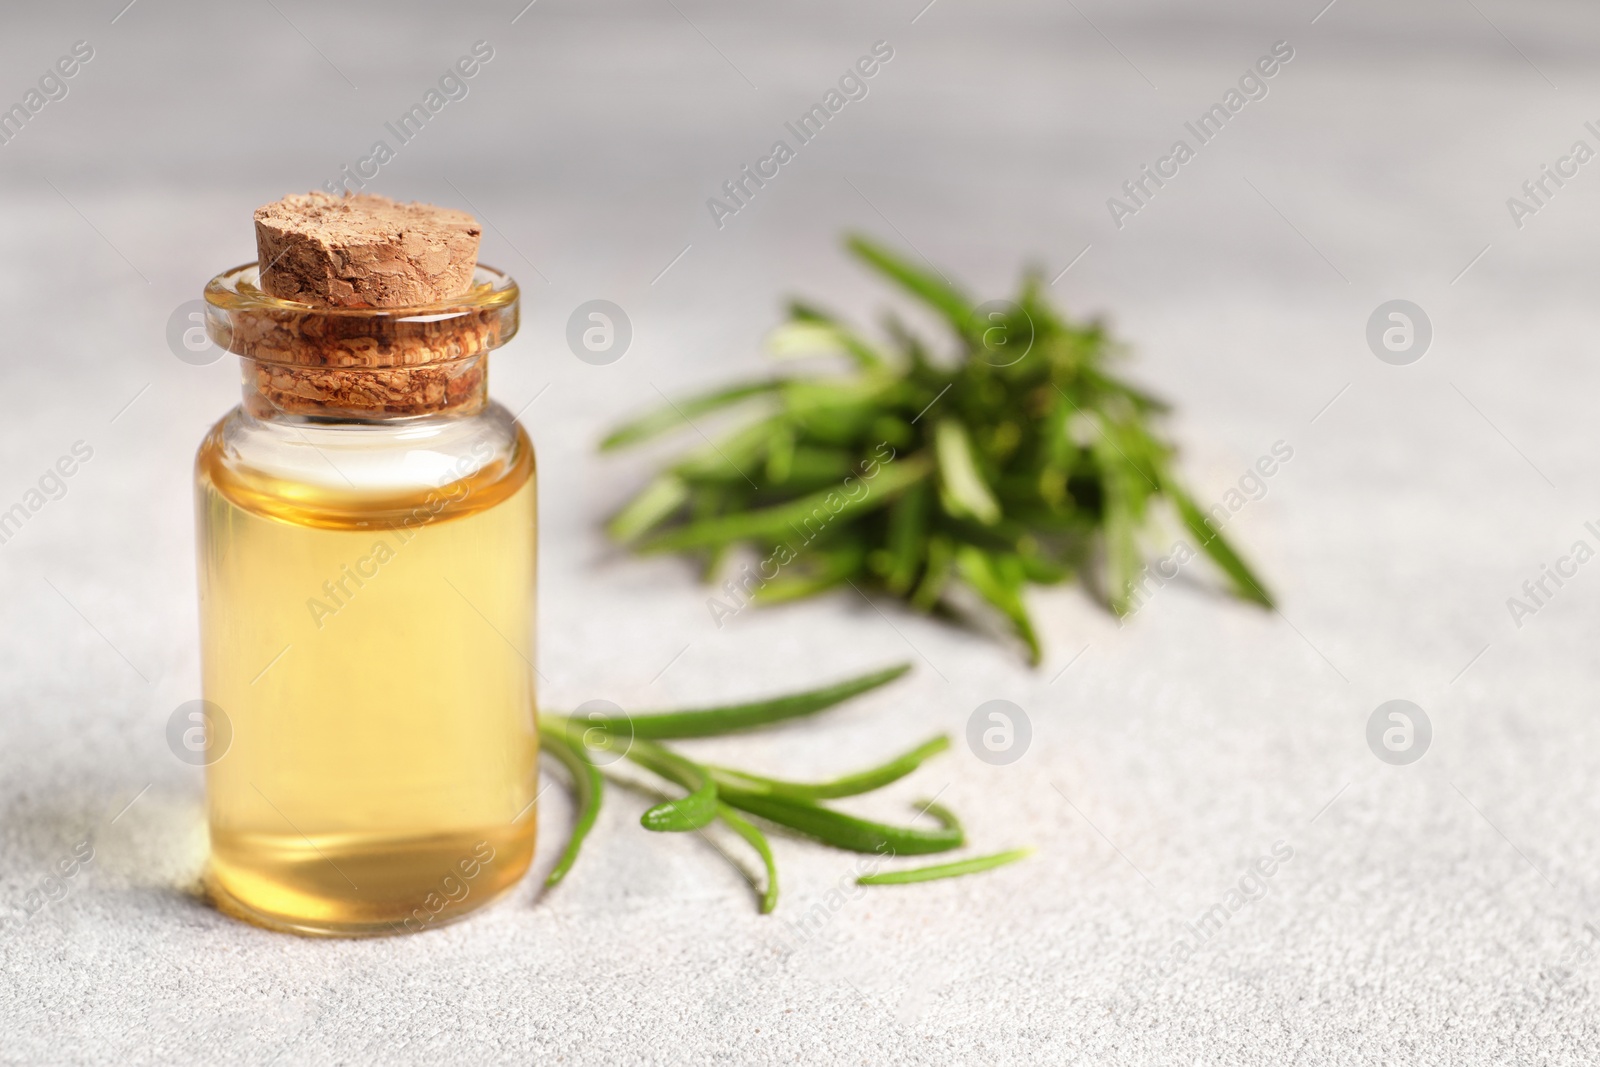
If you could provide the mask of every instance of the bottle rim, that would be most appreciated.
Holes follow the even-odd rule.
[[[204,287],[206,331],[212,341],[229,352],[263,363],[348,369],[409,367],[474,359],[507,343],[515,335],[519,322],[520,289],[511,275],[484,264],[475,266],[472,285],[465,293],[430,305],[397,308],[316,306],[274,297],[260,289],[258,263],[247,263],[219,274]]]

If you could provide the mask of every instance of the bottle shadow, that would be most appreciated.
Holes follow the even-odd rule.
[[[151,782],[142,786],[60,788],[59,781],[36,786],[13,782],[15,800],[7,807],[5,836],[0,844],[0,864],[12,874],[12,888],[0,902],[0,926],[12,935],[54,913],[59,924],[85,912],[84,902],[95,900],[94,911],[125,912],[129,907],[148,918],[178,913],[188,922],[203,914],[221,918],[208,903],[201,882],[208,848],[202,794],[185,783]]]

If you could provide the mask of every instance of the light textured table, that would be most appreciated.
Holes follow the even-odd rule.
[[[10,508],[79,440],[94,453],[0,552],[0,1061],[11,1063],[578,1063],[1589,1064],[1600,1060],[1600,824],[1595,691],[1600,564],[1586,564],[1517,627],[1505,603],[1600,520],[1594,472],[1600,163],[1587,163],[1518,228],[1505,202],[1600,121],[1600,12],[1576,2],[1193,4],[767,3],[500,1],[438,11],[402,5],[213,5],[97,0],[0,14],[0,103],[9,103],[81,38],[96,54],[0,153],[0,355],[5,376],[0,508]],[[378,191],[472,208],[488,223],[483,256],[525,284],[524,333],[494,361],[494,392],[524,415],[541,453],[542,666],[552,707],[603,697],[631,707],[759,694],[910,657],[910,679],[807,725],[699,747],[750,765],[827,774],[965,723],[980,702],[1008,698],[1028,711],[1034,738],[1021,761],[997,768],[957,749],[867,808],[889,816],[931,791],[962,813],[979,848],[1037,844],[1037,858],[989,876],[831,898],[853,857],[785,838],[781,911],[759,918],[743,880],[704,839],[646,835],[633,797],[615,796],[569,882],[541,899],[532,880],[496,909],[436,934],[362,942],[301,941],[230,922],[191,895],[205,849],[201,777],[166,748],[167,716],[198,693],[189,463],[197,440],[238,395],[232,360],[190,367],[167,349],[166,319],[215,272],[251,256],[250,209],[337,174],[480,38],[495,57],[375,180]],[[1178,402],[1186,469],[1204,499],[1216,500],[1279,440],[1294,454],[1228,526],[1282,595],[1278,617],[1214,596],[1197,567],[1120,628],[1076,590],[1035,596],[1050,655],[1036,672],[994,643],[846,595],[713,624],[693,575],[677,561],[625,559],[606,547],[596,525],[646,473],[646,457],[596,457],[604,426],[669,394],[759,368],[758,341],[793,292],[866,316],[885,299],[839,252],[846,227],[914,248],[990,296],[1009,292],[1021,261],[1038,261],[1074,312],[1105,311],[1138,352],[1131,372]],[[744,209],[717,228],[705,203],[881,39],[894,58]],[[1281,39],[1295,58],[1119,230],[1105,205]],[[626,358],[598,368],[574,359],[562,338],[571,309],[594,297],[620,303],[635,327]],[[1397,297],[1426,309],[1435,339],[1420,363],[1382,364],[1363,336],[1372,310]],[[1368,715],[1397,697],[1425,708],[1435,736],[1419,763],[1387,766],[1366,745]],[[60,900],[26,917],[28,894],[86,837],[95,851]],[[557,788],[541,804],[538,870],[548,870],[571,813]],[[1279,841],[1293,855],[1232,913],[1228,892]]]

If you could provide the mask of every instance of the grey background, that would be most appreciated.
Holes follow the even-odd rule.
[[[1595,624],[1600,564],[1589,564],[1519,629],[1505,602],[1600,519],[1593,469],[1600,162],[1592,162],[1519,230],[1505,201],[1600,119],[1600,12],[1579,2],[1247,3],[713,2],[413,4],[96,2],[8,7],[0,19],[0,101],[11,103],[78,38],[97,56],[0,156],[0,348],[8,410],[0,421],[0,506],[10,506],[78,439],[94,456],[0,553],[0,1059],[6,1062],[1129,1063],[1593,1063],[1600,1054],[1597,1022]],[[978,847],[1040,846],[1033,861],[981,878],[866,892],[828,912],[853,858],[784,839],[781,912],[757,917],[748,887],[703,839],[645,835],[633,799],[614,800],[569,882],[541,900],[532,880],[499,907],[448,930],[373,942],[306,942],[229,922],[191,894],[204,854],[201,774],[166,749],[167,716],[198,693],[189,462],[201,435],[238,397],[233,360],[190,367],[166,350],[165,321],[213,273],[252,256],[251,209],[331,177],[480,37],[496,58],[374,182],[376,191],[472,208],[488,223],[483,256],[524,282],[524,332],[493,364],[493,392],[526,418],[542,460],[542,666],[551,707],[604,698],[632,708],[786,688],[909,657],[911,678],[809,725],[699,748],[798,775],[840,770],[942,729],[959,738],[974,707],[1005,698],[1028,710],[1033,745],[1018,763],[991,767],[961,747],[868,809],[890,816],[929,792],[963,813]],[[1133,374],[1178,401],[1186,472],[1214,501],[1280,439],[1295,455],[1228,527],[1282,595],[1278,617],[1213,596],[1195,567],[1120,628],[1076,590],[1034,596],[1050,655],[1036,672],[993,643],[845,595],[712,625],[703,589],[679,562],[619,557],[595,527],[646,473],[647,457],[597,458],[592,448],[605,425],[668,394],[762,367],[757,344],[792,292],[865,316],[886,298],[838,250],[846,227],[912,246],[987,296],[1007,296],[1025,260],[1064,274],[1052,291],[1073,312],[1105,312],[1138,352]],[[717,230],[704,202],[880,38],[896,49],[883,73],[744,211]],[[1120,232],[1105,200],[1281,38],[1296,58]],[[1414,366],[1383,365],[1363,340],[1370,311],[1395,297],[1416,301],[1433,320],[1433,348]],[[1412,766],[1385,766],[1366,748],[1365,723],[1377,704],[1402,697],[1431,716],[1433,748]],[[571,309],[601,297],[628,309],[633,347],[609,367],[580,363],[562,341]],[[1175,942],[1280,840],[1294,855],[1189,961],[1162,969]],[[96,853],[59,900],[24,922],[23,899],[86,836]],[[541,804],[540,871],[552,862],[570,812],[558,787]],[[785,925],[820,906],[830,920],[802,938]]]

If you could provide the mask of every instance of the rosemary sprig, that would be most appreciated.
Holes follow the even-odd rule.
[[[718,817],[757,851],[765,869],[766,885],[760,900],[760,910],[762,914],[768,914],[775,910],[779,894],[777,869],[775,859],[765,836],[760,830],[728,805],[718,802]]]
[[[615,734],[652,739],[676,739],[715,736],[812,714],[899,678],[910,669],[910,662],[898,665],[820,688],[761,701],[710,708],[665,712],[645,712],[637,715],[616,717],[593,716],[579,721],[589,728],[597,728]]]
[[[567,721],[542,716],[539,725],[541,741],[545,750],[561,762],[568,772],[577,811],[572,832],[560,858],[546,879],[546,887],[552,887],[560,882],[572,867],[584,841],[597,819],[603,792],[603,778],[599,770],[589,759],[585,748],[571,743]]]
[[[645,829],[660,832],[699,830],[718,819],[754,848],[766,872],[759,905],[763,914],[775,909],[779,893],[776,861],[765,834],[748,816],[840,849],[889,856],[946,852],[965,845],[965,833],[954,813],[929,801],[919,807],[939,825],[933,828],[889,824],[861,818],[828,806],[821,801],[866,794],[903,778],[950,745],[947,736],[937,736],[880,765],[820,783],[792,782],[732,768],[701,764],[658,742],[662,738],[714,736],[813,714],[902,676],[911,667],[908,662],[812,690],[738,705],[643,715],[580,718],[551,714],[539,717],[541,741],[571,779],[577,810],[571,837],[545,884],[550,888],[565,879],[598,815],[604,778],[591,752],[619,753],[684,794],[655,802],[640,818]],[[972,873],[1004,862],[987,857],[907,873],[906,882]]]
[[[1022,848],[991,855],[917,868],[861,875],[855,881],[860,885],[883,885],[906,884],[982,872],[1020,860],[1032,854],[1034,850],[1030,848]]]
[[[686,796],[655,805],[642,814],[641,823],[645,829],[660,832],[679,832],[700,829],[716,818],[720,792],[708,771],[697,764],[651,741],[635,736],[626,755],[638,764],[679,785],[688,791]]]
[[[728,787],[749,793],[766,794],[805,800],[818,800],[860,795],[883,787],[908,775],[927,759],[949,748],[949,737],[940,735],[881,765],[824,783],[801,783],[784,781],[751,774],[733,769],[707,765],[719,787]]]
[[[949,283],[859,236],[847,242],[856,257],[935,313],[949,333],[950,352],[941,357],[892,315],[887,321],[888,346],[870,341],[823,311],[796,301],[769,344],[778,356],[833,354],[847,361],[842,373],[795,375],[738,383],[681,400],[617,428],[600,446],[607,450],[634,445],[723,410],[761,404],[762,411],[674,461],[610,520],[610,535],[643,551],[687,551],[699,555],[710,578],[733,547],[758,552],[761,565],[746,569],[716,612],[814,595],[848,583],[904,599],[916,610],[960,617],[975,597],[1008,625],[1037,664],[1042,651],[1025,599],[1026,586],[1079,580],[1120,616],[1137,608],[1152,531],[1163,513],[1174,513],[1240,598],[1271,607],[1265,585],[1215,528],[1172,471],[1176,448],[1157,429],[1168,405],[1107,369],[1119,349],[1099,321],[1073,322],[1049,306],[1040,276],[1028,273],[1016,300],[978,305]]]
[[[925,807],[940,823],[940,828],[929,830],[906,826],[898,826],[862,819],[809,801],[719,787],[718,794],[730,805],[844,850],[867,853],[923,854],[947,851],[961,847],[965,842],[964,830],[947,812],[934,806]]]

